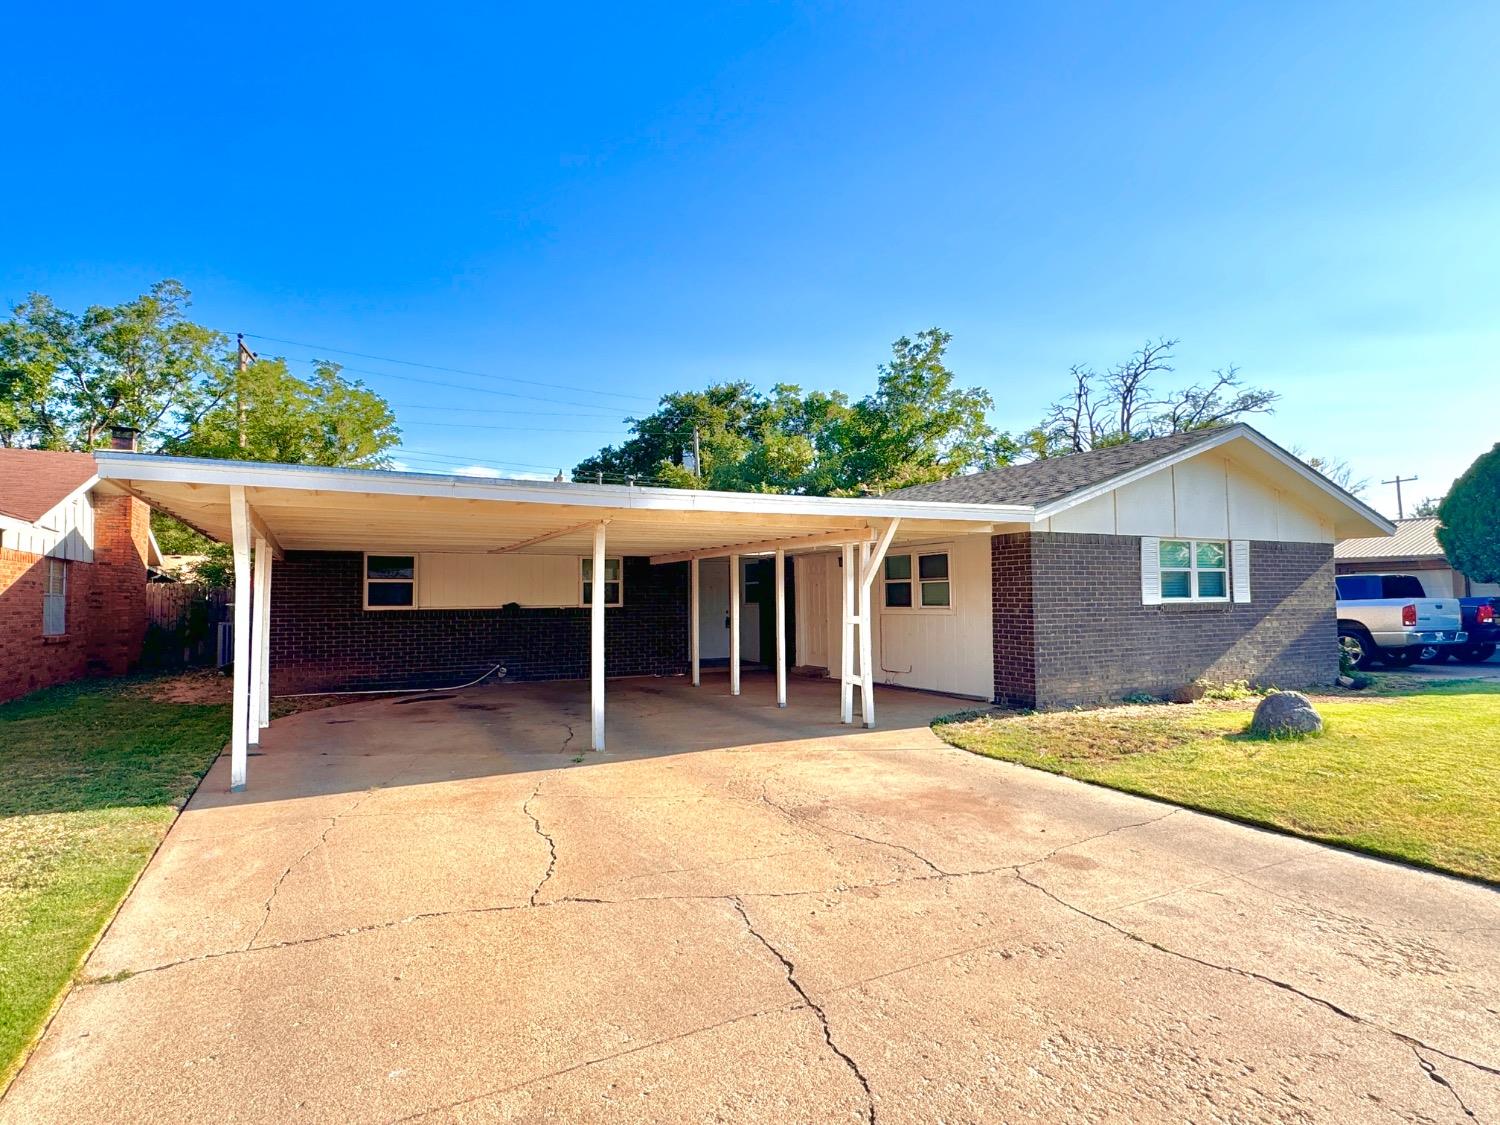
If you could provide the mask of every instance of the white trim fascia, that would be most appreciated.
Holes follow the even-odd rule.
[[[149,566],[162,567],[163,556],[156,538],[148,523],[148,553],[147,562]]]
[[[624,510],[692,511],[737,514],[806,515],[855,519],[890,518],[930,519],[990,523],[1000,522],[1033,523],[1033,507],[1026,505],[934,502],[880,498],[848,498],[656,488],[564,482],[535,482],[363,469],[341,469],[121,453],[98,453],[96,458],[102,480],[133,481],[484,500]]]
[[[1394,523],[1249,426],[1239,423],[1174,453],[1165,455],[1142,466],[1077,491],[1061,499],[1035,509],[1034,521],[1039,522],[1174,465],[1185,461],[1240,438],[1244,438],[1320,489],[1391,535],[1397,531]]]

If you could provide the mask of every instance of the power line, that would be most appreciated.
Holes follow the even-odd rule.
[[[315,352],[325,352],[431,370],[511,382],[520,384],[567,390],[609,397],[650,401],[654,401],[651,397],[619,392],[600,391],[594,388],[533,380],[523,378],[407,360],[295,341],[252,333],[242,334],[255,339],[302,348]]]

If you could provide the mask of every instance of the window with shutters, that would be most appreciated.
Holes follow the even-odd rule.
[[[1160,592],[1163,602],[1195,601],[1206,602],[1229,601],[1229,555],[1227,541],[1202,540],[1162,539],[1159,544]]]

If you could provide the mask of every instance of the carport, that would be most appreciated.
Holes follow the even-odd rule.
[[[231,788],[244,788],[248,753],[270,721],[271,599],[279,569],[290,553],[322,551],[363,553],[364,611],[508,606],[510,594],[496,586],[497,567],[523,568],[534,583],[556,585],[568,559],[579,559],[582,594],[570,605],[589,612],[590,748],[603,750],[609,650],[605,606],[621,604],[624,559],[648,559],[652,568],[687,565],[688,675],[700,686],[699,563],[710,558],[730,559],[728,696],[738,696],[741,688],[739,558],[757,555],[774,559],[775,688],[777,705],[787,705],[787,557],[836,551],[840,570],[839,719],[852,725],[856,688],[862,725],[875,725],[871,590],[889,547],[956,535],[1019,529],[1032,521],[1029,506],[731,493],[298,466],[100,452],[99,475],[233,549],[235,581]],[[419,558],[444,559],[443,592],[419,595]]]

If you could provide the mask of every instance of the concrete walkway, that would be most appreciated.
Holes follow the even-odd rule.
[[[222,759],[178,822],[0,1109],[0,1121],[1044,1121],[1463,1121],[1500,1119],[1500,897],[1495,892],[971,756],[938,743],[925,721],[955,703],[914,693],[881,692],[879,731],[841,729],[831,685],[792,681],[793,708],[777,711],[766,679],[748,676],[743,698],[662,679],[610,684],[611,751],[574,763],[587,722],[587,685],[499,685],[444,698],[368,702],[279,720],[250,766],[250,792],[230,797]]]

